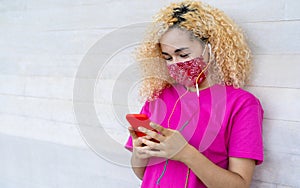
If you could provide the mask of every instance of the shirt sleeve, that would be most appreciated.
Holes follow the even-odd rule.
[[[243,104],[234,115],[233,118],[230,137],[229,141],[229,145],[228,149],[229,157],[246,158],[255,160],[257,165],[261,164],[263,161],[263,148],[262,127],[263,115],[264,111],[258,99],[251,95],[251,97],[248,96]]]
[[[140,114],[146,114],[150,119],[151,115],[149,111],[149,102],[146,102],[142,108],[140,112]],[[126,143],[125,144],[125,148],[132,152],[133,149],[132,138],[130,135]]]

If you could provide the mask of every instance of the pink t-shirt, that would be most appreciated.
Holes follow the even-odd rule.
[[[253,94],[241,89],[236,89],[231,86],[215,85],[211,87],[200,91],[199,98],[195,92],[189,92],[181,98],[177,104],[173,114],[170,120],[170,128],[179,130],[188,142],[214,163],[224,169],[228,169],[229,157],[247,158],[256,160],[256,164],[261,164],[263,160],[263,149],[262,130],[263,110],[259,101]],[[185,164],[177,161],[169,160],[164,171],[165,159],[153,157],[149,161],[145,171],[141,188],[145,188],[164,187],[162,188],[184,187],[188,168]],[[181,85],[176,85],[173,87],[166,88],[156,101],[146,102],[140,113],[148,115],[152,121],[168,128],[168,119],[176,101],[187,90]],[[193,188],[206,187],[196,175],[191,170],[188,180],[188,187]],[[125,146],[132,152],[132,140],[130,136]]]

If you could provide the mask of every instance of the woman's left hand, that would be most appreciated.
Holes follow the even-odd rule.
[[[179,161],[183,161],[184,151],[187,147],[189,144],[181,134],[179,131],[166,128],[152,122],[151,121],[150,126],[160,133],[159,135],[156,131],[152,131],[143,127],[139,127],[139,131],[140,131],[148,135],[152,138],[158,141],[159,141],[159,143],[143,138],[139,138],[143,143],[147,145],[148,146],[143,147],[144,152],[151,157],[153,156],[166,158]]]

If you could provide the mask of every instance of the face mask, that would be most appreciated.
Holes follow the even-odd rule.
[[[203,81],[204,81],[206,77],[204,73],[206,68],[207,64],[204,62],[203,57],[199,57],[188,61],[175,63],[167,66],[171,77],[175,79],[177,83],[181,84],[187,87],[197,86],[196,85],[196,81],[199,86]]]

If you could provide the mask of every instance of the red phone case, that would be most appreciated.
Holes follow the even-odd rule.
[[[141,132],[138,131],[138,127],[140,127],[141,126],[151,130],[153,130],[153,128],[149,125],[150,121],[150,120],[147,115],[143,114],[127,114],[126,117],[127,120],[131,125],[135,131],[137,136],[140,137],[145,136],[145,134]]]

